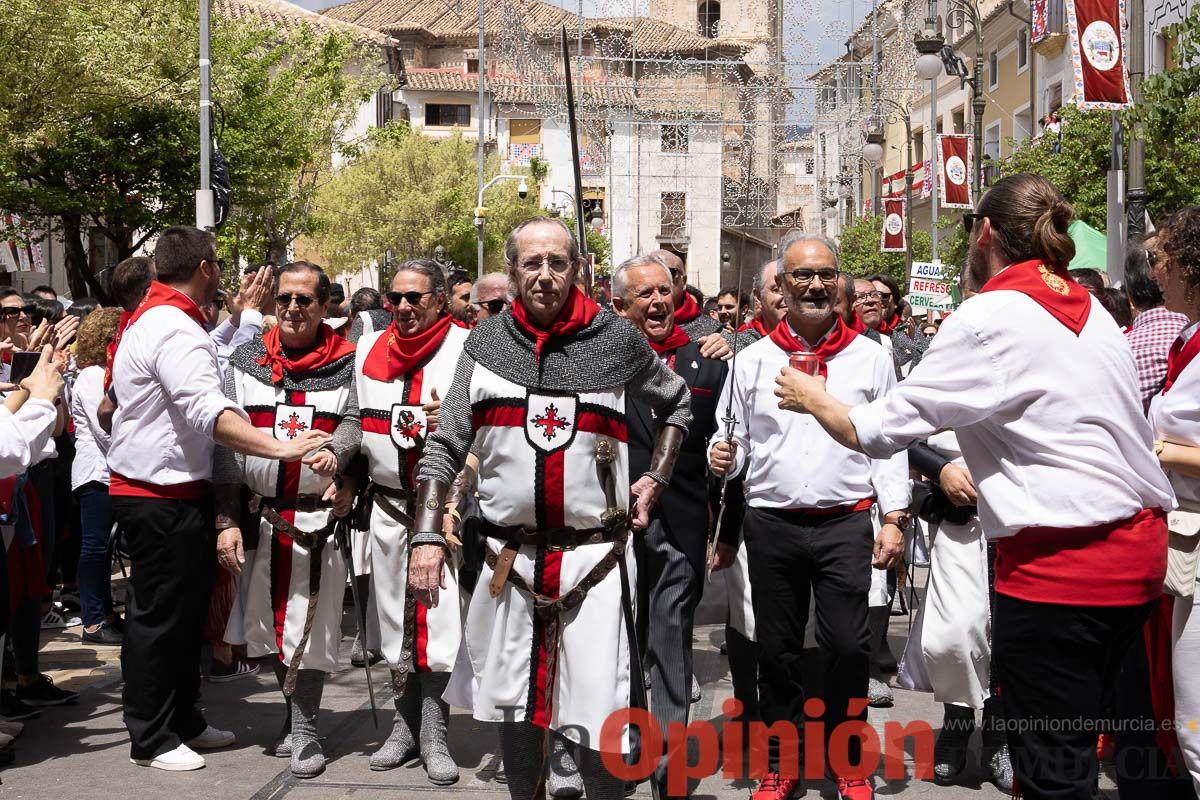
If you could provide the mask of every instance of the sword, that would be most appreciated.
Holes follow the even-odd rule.
[[[355,615],[364,646],[365,660],[364,666],[373,722],[376,729],[379,727],[377,706],[374,694],[371,669],[372,661],[367,645],[366,610],[360,599],[350,546],[351,530],[348,517],[337,520],[335,536],[337,546],[346,566],[349,576]]]
[[[719,498],[719,511],[713,528],[708,535],[706,545],[705,582],[710,582],[711,578],[713,557],[716,545],[715,540],[719,535],[727,503],[726,498],[729,472],[722,476]],[[733,352],[729,373],[729,392],[724,415],[721,419],[724,426],[725,441],[727,444],[733,442],[733,430],[737,420],[733,413],[732,404],[736,382],[736,362],[739,349],[740,337],[735,329],[734,335]],[[737,287],[741,291],[745,258],[741,257],[739,263]]]
[[[617,558],[621,588],[621,605],[629,646],[631,681],[631,706],[649,712],[644,680],[644,674],[637,635],[628,569],[625,554],[621,553]],[[629,524],[628,513],[617,506],[616,495],[615,447],[607,440],[602,438],[596,443],[595,458],[602,471],[602,484],[608,508],[602,516],[601,521],[606,526],[624,520],[624,524]],[[655,771],[650,780],[653,800],[661,800],[656,765]]]

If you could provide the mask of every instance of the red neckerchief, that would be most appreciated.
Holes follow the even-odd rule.
[[[882,335],[888,335],[898,327],[901,323],[901,319],[899,313],[894,313],[890,319],[883,320],[877,330]]]
[[[1200,335],[1196,332],[1185,342],[1182,336],[1176,338],[1169,350],[1167,361],[1167,374],[1162,390],[1163,395],[1167,392],[1189,364],[1200,352]]]
[[[847,326],[857,334],[865,334],[867,327],[857,311],[852,311],[853,322]]]
[[[1090,293],[1070,276],[1066,270],[1052,270],[1036,259],[1012,265],[987,281],[979,293],[1000,290],[1010,290],[1022,293],[1031,298],[1061,323],[1078,336],[1086,324],[1091,308],[1092,299]]]
[[[677,324],[684,324],[698,318],[703,312],[700,306],[695,299],[690,293],[685,292],[684,299],[678,308],[674,311],[674,319]]]
[[[465,329],[469,329],[472,327],[470,323],[465,322],[454,317],[451,317],[451,324],[457,327]]]
[[[311,372],[354,353],[356,348],[344,338],[340,336],[326,323],[321,323],[314,346],[297,359],[289,359],[284,352],[280,338],[280,328],[276,326],[262,336],[266,354],[255,360],[258,364],[270,367],[272,384],[282,383],[285,373],[301,375]]]
[[[766,337],[770,335],[762,321],[757,317],[753,317],[750,321],[737,329],[738,333],[746,332],[752,330],[757,332],[761,337]]]
[[[143,314],[155,307],[164,306],[170,306],[182,310],[202,328],[206,326],[207,320],[196,303],[189,297],[179,290],[158,281],[152,281],[145,297],[130,318],[127,328],[137,322]]]
[[[539,328],[530,320],[520,297],[516,298],[511,305],[511,313],[518,327],[535,338],[535,359],[539,359],[546,344],[552,337],[570,334],[581,330],[591,323],[600,310],[598,305],[590,298],[586,296],[576,287],[572,285],[565,303],[554,321],[548,329]]]
[[[8,350],[0,354],[0,363],[11,364],[12,360],[12,351]]]
[[[811,349],[794,335],[786,319],[780,322],[768,337],[787,353],[800,352],[813,352],[819,357],[818,370],[821,377],[827,377],[827,361],[847,347],[858,335],[845,324],[838,315],[834,315],[834,325],[817,346]]]
[[[372,347],[363,364],[363,371],[366,376],[384,382],[391,382],[408,373],[432,356],[442,344],[451,326],[451,315],[444,315],[427,329],[415,335],[406,337],[399,332],[394,319]]]
[[[687,333],[681,328],[676,325],[664,340],[660,342],[648,341],[649,345],[654,352],[660,355],[670,353],[687,344],[691,341]]]
[[[112,370],[116,355],[121,339],[133,316],[133,312],[122,311],[119,321],[118,328],[114,337],[109,343],[106,348],[106,356],[105,369],[103,381],[103,387],[106,392],[111,387],[112,379]]]

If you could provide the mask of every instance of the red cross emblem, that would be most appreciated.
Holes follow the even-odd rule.
[[[557,407],[553,404],[548,404],[542,416],[533,418],[532,423],[537,427],[541,428],[544,438],[548,441],[552,441],[557,438],[558,432],[569,427],[570,423],[563,418],[559,417]]]
[[[294,439],[298,433],[307,430],[308,426],[305,422],[301,421],[296,412],[292,412],[289,416],[279,423],[278,427],[286,433],[288,439]]]
[[[423,429],[423,423],[417,420],[414,413],[408,409],[404,409],[399,412],[397,420],[395,424],[395,429],[400,436],[406,439],[415,440],[420,436]]]

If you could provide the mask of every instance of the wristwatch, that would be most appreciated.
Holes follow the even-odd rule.
[[[907,531],[911,524],[912,519],[911,515],[906,512],[902,512],[894,519],[890,520],[885,516],[884,524],[893,524],[903,532]]]

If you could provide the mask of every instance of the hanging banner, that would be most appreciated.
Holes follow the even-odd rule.
[[[881,238],[881,252],[906,252],[907,246],[905,230],[905,200],[901,198],[890,198],[883,201],[884,217]]]
[[[1029,0],[1029,4],[1031,15],[1031,23],[1030,38],[1031,44],[1035,45],[1045,39],[1048,31],[1047,20],[1047,10],[1048,0]]]
[[[32,232],[26,222],[18,214],[0,212],[0,263],[7,272],[29,271],[42,273],[46,271],[42,255],[42,243],[32,242]]]
[[[1126,9],[1124,0],[1065,0],[1065,5],[1077,104],[1081,110],[1121,110],[1132,106],[1128,70],[1126,60]]]
[[[925,159],[923,165],[923,178],[921,186],[921,200],[930,197],[932,190],[933,179],[932,174],[932,166],[931,159]]]
[[[940,205],[945,208],[957,208],[974,209],[969,178],[972,167],[972,149],[970,137],[966,135],[946,134],[937,136],[938,144],[937,151],[939,180],[938,184]]]

